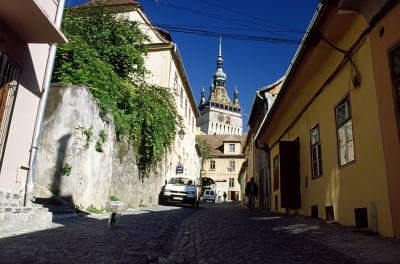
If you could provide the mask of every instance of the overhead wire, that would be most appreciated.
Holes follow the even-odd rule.
[[[163,0],[148,0],[155,3],[172,8],[182,10],[225,22],[242,26],[241,28],[235,28],[210,26],[182,25],[161,24],[157,25],[160,28],[172,32],[201,35],[202,36],[220,36],[231,39],[274,43],[295,44],[301,44],[301,39],[293,38],[293,36],[283,35],[279,33],[304,34],[304,32],[294,30],[286,26],[267,20],[269,24],[276,24],[271,26],[261,25],[252,21],[234,18],[210,12],[205,12],[187,7],[176,5]],[[274,33],[281,36],[266,36],[243,34],[228,32],[224,30],[250,31],[257,32],[265,32]],[[207,4],[222,7],[222,6],[204,0],[200,0]],[[230,9],[228,10],[232,12],[240,14],[245,14],[245,13]],[[209,30],[205,30],[206,28],[219,30],[217,31]],[[254,16],[251,16],[254,20]]]
[[[271,25],[274,25],[279,28],[284,29],[291,31],[298,31],[298,29],[295,29],[289,26],[274,22],[270,20],[263,18],[255,16],[245,13],[244,12],[229,8],[229,7],[214,3],[207,0],[197,0],[211,6],[217,7],[224,11],[227,11],[231,13],[242,15],[254,20],[253,24],[254,23],[256,23],[262,26],[265,26],[264,23],[267,23]],[[261,23],[259,22],[262,21]]]
[[[207,12],[205,12],[187,7],[174,4],[171,3],[163,0],[149,0],[149,1],[172,8],[186,11],[192,13],[196,14],[210,18],[214,20],[219,20],[227,23],[231,23],[235,24],[249,27],[255,29],[261,29],[266,26],[264,24],[263,26],[257,25],[252,21],[234,18],[217,13]]]

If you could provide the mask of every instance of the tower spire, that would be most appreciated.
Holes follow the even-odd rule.
[[[217,61],[217,70],[213,77],[213,82],[214,86],[221,86],[225,87],[226,79],[226,75],[223,70],[223,66],[222,49],[222,44],[221,35],[219,38],[219,49]]]
[[[221,34],[219,37],[219,55],[218,56],[222,58],[222,47]]]

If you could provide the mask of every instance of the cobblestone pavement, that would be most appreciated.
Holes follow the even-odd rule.
[[[0,238],[0,263],[230,263],[400,263],[400,240],[381,238],[368,233],[356,232],[350,228],[337,225],[325,224],[318,220],[302,217],[289,217],[257,211],[251,212],[237,204],[202,204],[200,208],[164,207],[145,208],[128,211],[122,215],[119,227],[111,230],[107,229],[107,215],[92,217],[80,217],[58,220],[52,228]]]

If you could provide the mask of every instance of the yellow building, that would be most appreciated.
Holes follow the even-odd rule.
[[[244,189],[245,184],[253,177],[259,188],[259,193],[257,198],[256,196],[256,207],[270,209],[271,207],[271,178],[268,169],[268,153],[266,145],[262,144],[259,139],[254,138],[254,134],[253,131],[258,131],[259,128],[263,121],[266,117],[269,110],[273,104],[281,88],[283,79],[281,77],[279,80],[256,91],[255,97],[254,97],[247,124],[249,129],[248,135],[244,149],[247,160],[246,167],[246,181],[242,183]]]
[[[204,163],[203,172],[203,187],[206,188],[215,189],[221,201],[223,198],[223,193],[226,192],[228,201],[239,200],[241,199],[241,191],[238,179],[238,174],[244,160],[244,156],[242,153],[242,146],[245,136],[233,135],[197,135],[196,139],[206,140],[211,147],[210,158]]]
[[[274,211],[313,216],[351,226],[366,227],[383,235],[400,237],[400,183],[399,105],[400,87],[400,33],[396,27],[400,18],[400,5],[398,1],[344,1],[327,1],[319,6],[286,75],[280,92],[268,115],[258,131],[254,132],[256,138],[268,146],[271,177],[272,207]]]

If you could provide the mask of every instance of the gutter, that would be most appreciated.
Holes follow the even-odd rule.
[[[263,128],[269,121],[278,104],[286,89],[289,80],[294,71],[295,66],[299,63],[301,57],[305,51],[306,46],[306,42],[309,38],[310,34],[320,19],[327,4],[319,3],[317,8],[308,27],[300,45],[295,54],[284,77],[284,78],[281,90],[278,94],[274,104],[272,106],[268,115],[265,115],[263,120],[261,124],[254,137],[255,141],[259,136],[260,132]]]
[[[36,167],[37,151],[42,129],[44,121],[44,116],[48,98],[49,91],[54,64],[57,48],[57,43],[52,43],[50,48],[49,55],[47,61],[46,69],[42,86],[42,95],[40,99],[39,105],[34,131],[31,148],[30,152],[29,169],[27,178],[25,200],[25,206],[31,207],[33,198],[35,171]],[[65,4],[65,0],[59,0],[57,8],[55,22],[55,26],[60,29]]]

